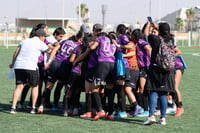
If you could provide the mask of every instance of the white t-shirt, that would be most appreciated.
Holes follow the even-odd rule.
[[[44,52],[48,50],[48,46],[37,37],[32,37],[34,38],[29,38],[21,42],[20,42],[19,46],[21,47],[18,55],[16,59],[14,68],[17,69],[35,70],[37,69],[38,57],[40,56],[41,52]]]
[[[57,43],[58,42],[54,36],[53,35],[49,35],[51,36],[46,37],[46,39],[49,45],[50,44],[54,46],[56,42]]]

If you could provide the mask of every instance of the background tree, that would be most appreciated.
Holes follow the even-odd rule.
[[[176,20],[176,24],[178,31],[181,31],[183,26],[183,20],[179,17],[177,17]]]
[[[192,29],[194,18],[195,11],[194,8],[190,8],[186,10],[186,15],[189,20],[190,24],[190,28],[192,32]]]
[[[89,22],[89,17],[87,18],[85,18],[88,13],[89,13],[89,9],[86,4],[82,3],[80,5],[81,10],[80,8],[81,13],[80,11],[80,16],[82,20],[82,22]],[[79,15],[79,5],[76,9],[77,14]]]

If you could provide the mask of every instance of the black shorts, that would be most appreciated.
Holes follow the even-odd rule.
[[[95,79],[95,84],[99,85],[114,84],[116,76],[116,74],[115,63],[109,62],[99,62],[97,65],[96,70],[94,75]]]
[[[175,68],[175,72],[176,70],[180,70],[183,76],[184,71],[184,67],[178,67],[180,68]]]
[[[87,69],[86,78],[84,79],[90,83],[93,83],[94,81],[94,77],[95,67]]]
[[[23,84],[29,84],[31,86],[37,86],[39,83],[39,72],[37,68],[37,70],[33,70],[19,69],[15,69],[16,83],[16,85]]]
[[[48,78],[46,79],[50,82],[55,83],[57,79],[58,80],[59,80],[65,84],[67,83],[69,76],[72,66],[71,64],[64,62],[60,62],[56,60],[54,60],[51,64],[49,70],[47,72]]]
[[[124,76],[119,76],[118,75],[117,80],[125,80],[126,82],[130,81],[131,77],[130,73],[130,69],[129,68],[125,68],[126,75]]]
[[[40,79],[41,80],[46,82],[47,80],[47,71],[45,69],[44,64],[38,64],[39,71]]]
[[[126,82],[126,86],[130,87],[134,89],[137,89],[138,88],[139,76],[139,70],[130,70],[130,76],[131,76],[130,80]]]
[[[140,68],[140,71],[139,76],[145,78],[146,79],[148,75],[149,67],[144,67]]]
[[[80,74],[73,72],[71,72],[69,78],[68,83],[67,81],[67,86],[72,90],[74,91],[75,90],[78,88],[82,90],[84,90],[84,81],[81,76]]]

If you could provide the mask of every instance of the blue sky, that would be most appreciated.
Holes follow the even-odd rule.
[[[97,23],[102,23],[101,5],[104,4],[107,6],[107,11],[105,21],[108,24],[117,24],[122,22],[133,23],[137,21],[141,21],[142,22],[146,21],[146,17],[150,15],[150,1],[151,1],[151,15],[153,19],[158,19],[170,13],[183,7],[190,7],[200,5],[200,0],[79,0],[81,1],[81,3],[86,3],[90,10],[90,18],[92,22]],[[8,23],[13,23],[16,17],[24,18],[29,17],[46,17],[50,18],[52,17],[56,18],[57,17],[62,18],[62,2],[64,1],[64,17],[77,18],[76,9],[78,5],[78,0],[4,0],[6,1],[1,2],[0,7],[0,23],[5,23],[6,20]],[[5,20],[3,16],[8,16]]]

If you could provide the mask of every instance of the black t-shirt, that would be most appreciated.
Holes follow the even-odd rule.
[[[151,59],[151,64],[154,64],[155,62],[156,56],[159,50],[159,47],[161,43],[161,41],[159,37],[160,36],[150,35],[148,37],[148,41],[152,48]]]

